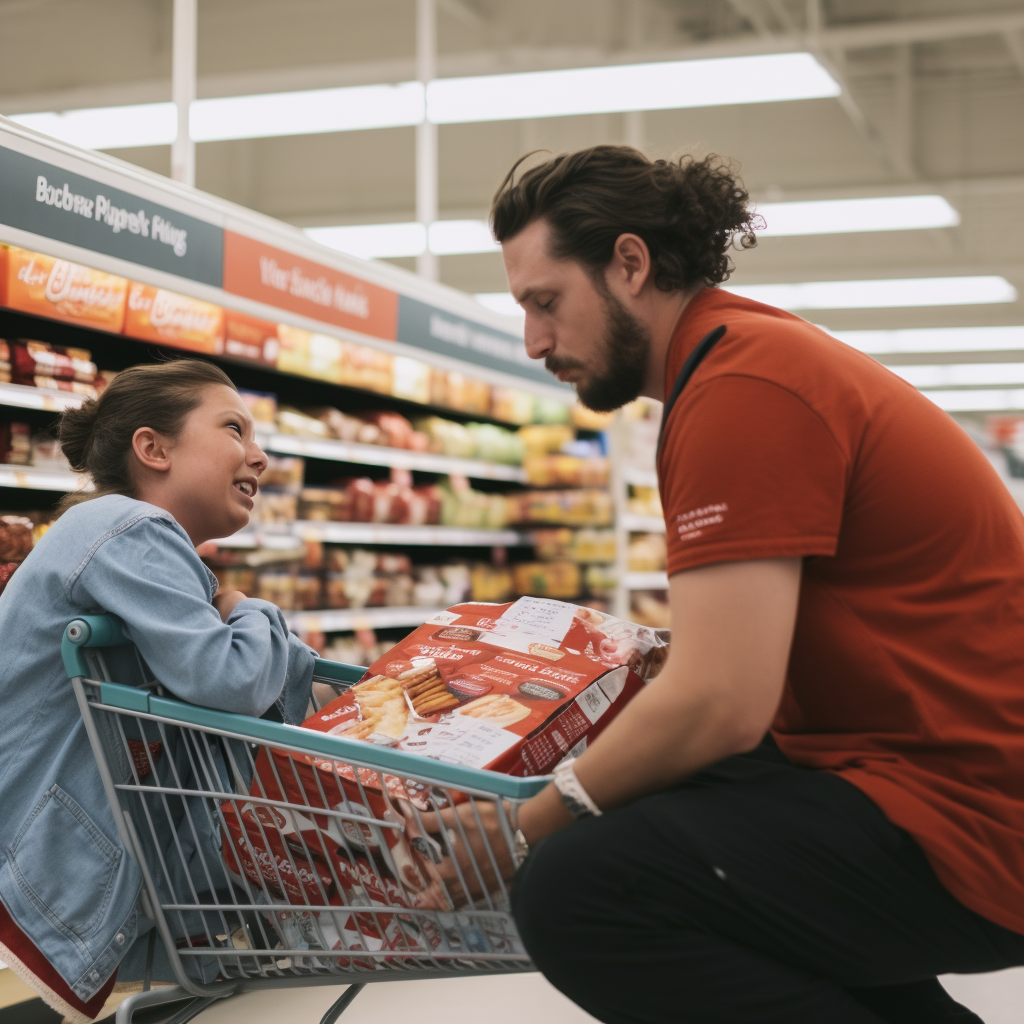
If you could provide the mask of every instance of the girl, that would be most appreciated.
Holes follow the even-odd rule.
[[[60,443],[74,470],[90,474],[95,490],[66,497],[61,515],[11,579],[0,601],[0,956],[56,1008],[77,1021],[93,1019],[110,991],[115,969],[149,922],[139,917],[140,870],[121,843],[59,652],[64,627],[78,615],[105,612],[116,615],[151,671],[172,695],[192,703],[258,717],[270,711],[285,722],[301,722],[308,704],[315,654],[290,633],[278,607],[237,592],[217,592],[217,581],[197,555],[196,546],[246,527],[267,459],[255,441],[253,420],[229,378],[216,366],[195,359],[132,367],[119,374],[99,398],[61,416]],[[120,683],[142,681],[125,657],[111,671]]]

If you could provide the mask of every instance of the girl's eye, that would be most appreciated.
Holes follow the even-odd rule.
[[[554,300],[552,299],[545,302],[538,302],[539,308],[545,311],[549,310]]]
[[[241,426],[236,422],[232,422],[228,425],[235,430],[241,438],[243,432]]]

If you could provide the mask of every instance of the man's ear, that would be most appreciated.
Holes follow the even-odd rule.
[[[145,468],[160,472],[167,472],[170,468],[170,446],[166,438],[161,434],[149,427],[140,427],[135,432],[132,439],[133,450],[136,457]]]
[[[617,238],[613,248],[613,253],[607,272],[618,277],[621,284],[625,286],[629,294],[634,297],[638,296],[651,276],[652,262],[648,246],[640,236],[630,233],[624,233]]]

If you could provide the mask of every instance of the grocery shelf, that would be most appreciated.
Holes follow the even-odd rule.
[[[277,433],[259,435],[260,444],[270,453],[284,455],[297,455],[312,458],[446,474],[460,474],[470,478],[525,482],[525,473],[521,467],[472,459],[461,458],[380,446],[333,440],[309,438]]]
[[[627,484],[635,486],[650,487],[658,487],[657,472],[653,469],[646,469],[626,466],[622,468],[621,472],[623,481]]]
[[[0,405],[21,408],[57,412],[61,412],[69,408],[76,408],[82,404],[84,400],[82,396],[62,390],[6,383],[0,383]]]
[[[621,516],[620,524],[622,529],[629,532],[646,532],[650,533],[665,532],[666,527],[663,518],[659,516],[650,516],[628,513]]]
[[[289,628],[307,632],[334,632],[422,625],[426,621],[442,609],[415,607],[380,607],[353,609],[332,609],[309,611],[289,611],[284,613]]]
[[[624,583],[626,589],[630,591],[651,590],[661,590],[668,589],[668,578],[665,571],[654,571],[652,572],[631,572],[626,574]]]
[[[77,490],[82,482],[82,478],[73,473],[30,466],[19,466],[0,463],[0,487],[66,492]]]
[[[297,537],[331,543],[477,547],[526,545],[530,543],[530,537],[517,530],[505,529],[477,529],[452,526],[411,526],[405,525],[341,522],[297,521],[291,525],[291,532]]]

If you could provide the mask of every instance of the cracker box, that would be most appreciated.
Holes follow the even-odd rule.
[[[221,354],[224,343],[224,313],[219,306],[160,288],[133,282],[129,288],[124,333],[132,337],[188,350],[210,354]]]

